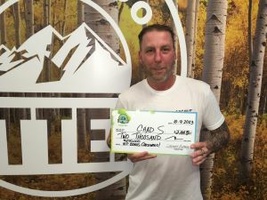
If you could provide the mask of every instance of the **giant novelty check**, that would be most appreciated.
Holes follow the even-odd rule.
[[[111,113],[112,124],[111,125],[111,151],[115,153],[130,153],[147,151],[147,152],[155,154],[165,154],[188,155],[194,151],[190,147],[191,144],[195,143],[196,138],[197,120],[197,113],[193,112],[186,112],[144,111],[129,111],[122,109],[118,110],[113,110]]]

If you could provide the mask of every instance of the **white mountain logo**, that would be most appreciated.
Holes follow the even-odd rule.
[[[0,91],[5,92],[42,92],[79,93],[119,93],[130,86],[131,72],[131,68],[87,25],[83,23],[74,31],[65,37],[62,36],[50,25],[41,30],[29,38],[17,49],[14,47],[11,51],[3,45],[0,46]],[[45,68],[49,68],[49,70],[56,74],[48,79],[42,79],[45,73]],[[58,50],[51,52],[52,46],[55,43],[62,44]]]

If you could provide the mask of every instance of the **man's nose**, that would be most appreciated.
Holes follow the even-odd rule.
[[[162,58],[161,52],[160,51],[156,51],[155,54],[155,58],[154,58],[156,62],[160,62]]]

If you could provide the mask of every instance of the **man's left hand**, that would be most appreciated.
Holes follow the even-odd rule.
[[[189,147],[192,149],[194,149],[194,152],[189,156],[191,156],[193,165],[198,166],[204,162],[209,154],[210,153],[208,148],[207,146],[207,142],[198,142],[193,144]]]

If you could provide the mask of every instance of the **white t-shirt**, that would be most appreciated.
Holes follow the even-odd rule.
[[[193,79],[177,76],[175,83],[170,89],[163,91],[156,91],[149,86],[146,79],[136,84],[121,94],[120,93],[116,108],[124,108],[128,110],[144,110],[167,111],[174,111],[197,112],[198,120],[196,141],[199,141],[199,135],[202,124],[209,130],[213,130],[219,127],[224,122],[224,118],[220,110],[217,102],[211,90],[209,85],[201,81]],[[156,158],[134,163],[133,169],[129,176],[129,185],[128,192],[126,196],[126,200],[203,200],[200,188],[200,178],[199,167],[192,165],[191,157],[187,156],[163,155],[158,155]]]

